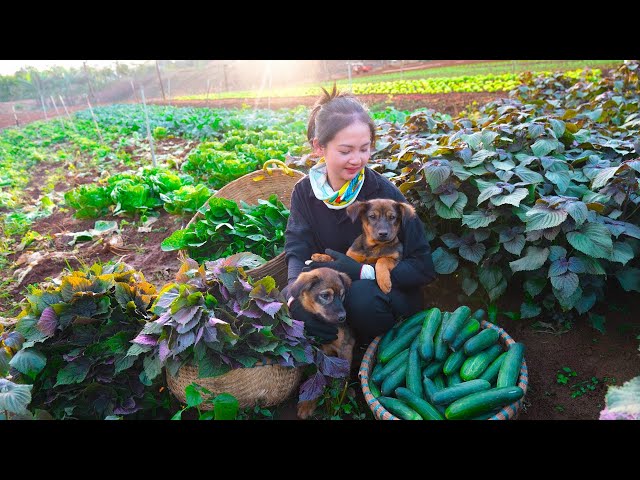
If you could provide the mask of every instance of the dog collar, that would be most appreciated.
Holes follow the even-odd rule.
[[[293,301],[295,300],[293,296],[292,296],[287,300],[287,304],[288,308],[290,308]]]

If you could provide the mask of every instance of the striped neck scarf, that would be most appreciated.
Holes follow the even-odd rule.
[[[333,209],[340,209],[345,208],[355,200],[363,185],[365,169],[364,167],[352,180],[344,184],[338,191],[334,191],[328,181],[326,163],[322,157],[316,165],[309,170],[309,177],[314,194],[317,198],[325,203],[328,208]]]

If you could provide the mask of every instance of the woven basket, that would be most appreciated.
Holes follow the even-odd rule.
[[[365,353],[361,363],[358,374],[365,399],[376,419],[381,420],[401,420],[383,407],[370,390],[368,381],[372,369],[376,361],[376,349],[383,335],[380,335],[371,342]],[[508,420],[516,418],[522,405],[526,393],[528,382],[528,372],[525,360],[523,357],[520,373],[519,380],[517,385],[524,391],[523,397],[511,404],[506,406],[487,420]],[[481,323],[481,328],[492,328],[498,331],[500,336],[499,341],[504,347],[508,347],[515,342],[503,329],[487,321],[483,320]]]
[[[166,371],[167,385],[172,394],[182,403],[186,403],[185,388],[193,382],[212,392],[212,397],[224,392],[232,394],[238,400],[240,408],[252,407],[258,405],[265,407],[276,405],[282,402],[291,396],[297,388],[302,375],[303,367],[286,367],[279,365],[260,365],[249,368],[238,368],[216,377],[198,378],[198,367],[186,363],[178,371],[175,377]],[[204,410],[209,410],[213,408],[212,403],[204,403],[199,407]]]
[[[239,203],[243,201],[251,205],[257,204],[259,199],[267,199],[272,194],[276,194],[281,202],[290,209],[292,189],[298,181],[306,176],[303,172],[289,168],[282,162],[278,160],[268,160],[263,164],[263,168],[245,175],[227,184],[210,197],[225,198]],[[284,251],[276,257],[257,267],[246,272],[250,276],[256,280],[269,276],[273,277],[278,287],[286,285],[287,281],[287,269]],[[185,228],[187,228],[203,214],[198,210]],[[183,261],[186,256],[187,251],[181,250],[179,255]],[[208,208],[209,199],[200,210]],[[267,168],[272,164],[277,164],[276,168]]]

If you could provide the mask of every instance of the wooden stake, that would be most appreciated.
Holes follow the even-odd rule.
[[[74,131],[76,134],[78,133],[75,124],[70,116],[69,112],[64,101],[62,96],[60,95],[59,94],[59,99],[62,105]]]
[[[98,125],[97,120],[93,111],[88,95],[85,94],[86,99],[93,119],[94,125],[98,134],[99,137],[102,144],[104,144],[104,141],[100,130]]]
[[[210,79],[207,79],[207,85],[206,96],[206,100],[207,106],[209,103],[209,97],[210,83]]]
[[[20,125],[15,108],[15,105],[12,105],[12,108],[15,121],[17,127],[21,126]]]
[[[152,165],[156,168],[156,159],[154,149],[153,139],[151,134],[149,118],[148,116],[145,98],[144,91],[143,87],[141,87],[141,94],[147,127],[148,139],[150,145],[150,149],[152,158]]]
[[[65,128],[64,122],[59,111],[54,99],[53,95],[50,95],[50,98],[52,102],[54,108],[56,112],[56,115],[59,119],[60,124],[63,129]]]
[[[166,101],[163,84],[160,72],[159,63],[157,59],[156,62],[155,60],[157,74],[159,82],[162,95],[163,101]]]

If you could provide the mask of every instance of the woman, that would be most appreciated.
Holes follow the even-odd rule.
[[[434,280],[435,274],[429,245],[421,222],[417,216],[403,223],[399,236],[404,248],[403,258],[391,272],[392,288],[387,295],[376,284],[374,267],[357,262],[343,254],[362,232],[360,219],[353,223],[344,210],[356,200],[361,201],[377,198],[387,198],[407,203],[406,197],[388,179],[366,166],[375,142],[375,124],[364,106],[352,95],[337,92],[335,86],[331,94],[323,89],[324,93],[312,109],[308,123],[307,136],[315,154],[322,158],[310,169],[309,175],[296,184],[292,193],[290,215],[285,234],[285,254],[288,267],[288,285],[292,284],[303,270],[327,266],[348,274],[353,281],[344,301],[348,323],[353,329],[359,342],[366,343],[391,328],[400,317],[405,318],[422,309],[422,286]],[[316,320],[295,302],[291,306],[292,317],[304,321],[306,332],[325,343],[336,338],[337,328]],[[336,260],[328,263],[309,262],[312,253],[327,253]],[[288,288],[283,293],[288,297]]]

